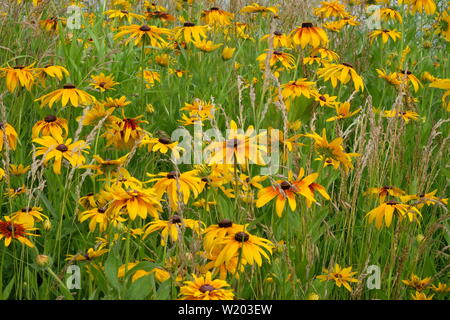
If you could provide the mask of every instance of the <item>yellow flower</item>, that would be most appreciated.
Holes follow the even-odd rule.
[[[24,166],[21,164],[17,165],[13,164],[10,164],[9,167],[9,173],[16,176],[22,175],[28,172],[30,168],[30,166]]]
[[[237,48],[224,47],[223,51],[222,52],[222,56],[223,60],[228,60],[232,58],[236,49]]]
[[[173,157],[177,159],[180,158],[180,152],[184,151],[184,149],[183,148],[179,146],[177,141],[174,142],[170,140],[171,139],[165,137],[155,138],[146,137],[142,141],[140,145],[141,146],[147,146],[149,152],[159,152],[163,154],[165,154],[170,150],[171,152]]]
[[[115,86],[120,83],[114,81],[114,77],[110,75],[106,75],[103,73],[99,74],[101,75],[95,75],[91,76],[92,80],[93,81],[89,84],[92,86],[96,89],[97,89],[101,92],[104,92],[108,90],[114,90],[113,86]]]
[[[338,17],[343,18],[347,16],[348,14],[345,9],[345,5],[342,4],[337,1],[330,1],[326,2],[322,1],[321,3],[321,7],[319,8],[314,9],[314,14],[321,17],[321,18]]]
[[[0,240],[4,239],[5,246],[8,247],[11,243],[13,239],[15,239],[29,247],[34,248],[34,244],[25,236],[39,236],[29,232],[32,231],[37,230],[37,228],[33,228],[21,223],[17,223],[11,220],[11,219],[5,215],[4,220],[0,220]]]
[[[196,275],[192,274],[194,281],[185,281],[184,283],[185,285],[180,288],[180,300],[233,300],[234,296],[232,289],[224,289],[225,287],[229,287],[229,284],[225,281],[217,279],[213,280],[210,272],[207,272],[206,275],[197,277]]]
[[[439,282],[437,286],[433,285],[429,287],[434,291],[439,293],[443,293],[450,292],[450,286],[446,284]]]
[[[234,257],[240,257],[242,265],[250,264],[251,265],[256,264],[261,267],[262,265],[262,256],[270,262],[270,258],[268,253],[272,254],[272,250],[274,246],[269,240],[252,235],[244,230],[246,229],[242,227],[241,231],[235,233],[228,236],[222,241],[217,243],[216,245],[224,245],[217,257],[214,263],[215,268],[219,266],[223,263],[226,263]]]
[[[31,88],[35,80],[35,70],[33,67],[35,63],[28,66],[20,66],[12,67],[0,68],[0,77],[6,77],[6,84],[7,88],[11,93],[15,91],[16,87],[25,87],[29,91],[31,91]]]
[[[161,230],[161,245],[164,246],[166,245],[168,238],[170,238],[172,242],[177,242],[179,237],[184,229],[184,228],[188,228],[193,230],[198,235],[202,234],[203,228],[203,222],[198,220],[188,219],[183,218],[177,215],[175,215],[166,220],[159,220],[153,221],[143,227],[146,229],[142,239],[144,239],[150,234],[156,231]]]
[[[224,141],[219,141],[213,142],[206,147],[205,151],[212,153],[206,161],[210,164],[238,164],[243,165],[250,162],[260,165],[264,165],[265,163],[263,156],[267,151],[266,146],[262,144],[261,138],[266,135],[266,132],[256,135],[253,126],[249,126],[246,132],[242,132],[242,130],[238,130],[236,123],[232,120],[229,127],[231,127],[228,131],[227,139]]]
[[[379,29],[381,30],[376,30],[372,31],[369,35],[371,42],[377,37],[380,37],[381,35],[382,41],[383,43],[387,43],[390,37],[394,42],[398,39],[401,38],[401,33],[396,31],[396,29],[391,30],[387,29],[382,29],[384,30]]]
[[[341,137],[337,138],[330,142],[328,142],[326,135],[326,131],[324,127],[321,136],[316,133],[311,134],[307,134],[304,136],[314,139],[315,143],[314,146],[317,153],[323,157],[323,159],[331,159],[335,161],[336,165],[335,167],[336,169],[341,165],[343,166],[346,172],[353,168],[352,157],[360,156],[360,154],[354,153],[344,153],[343,140]]]
[[[405,193],[404,191],[398,188],[391,186],[384,186],[380,188],[370,188],[363,194],[366,195],[374,195],[378,197],[379,197],[380,203],[383,203],[387,196],[400,197],[404,195]]]
[[[216,7],[214,7],[209,10],[206,10],[202,11],[201,16],[202,20],[207,24],[213,26],[226,26],[231,24],[231,20],[232,20],[234,16],[235,15],[231,13],[220,9]]]
[[[206,251],[209,252],[212,250],[217,243],[224,241],[227,236],[232,235],[244,229],[243,225],[233,223],[230,219],[223,219],[216,225],[212,225],[205,229],[204,232],[203,245]]]
[[[278,8],[274,6],[269,7],[265,7],[260,5],[256,3],[252,3],[252,4],[245,7],[240,10],[241,13],[262,13],[264,14],[269,13],[275,15],[279,14],[278,13]]]
[[[349,118],[358,113],[361,111],[361,107],[356,110],[352,112],[350,112],[350,103],[348,102],[343,102],[345,103],[340,103],[339,105],[335,107],[335,110],[337,115],[333,117],[328,118],[326,121],[328,122],[342,119],[346,119]]]
[[[163,67],[167,67],[168,66],[170,62],[170,58],[169,54],[160,54],[155,57],[155,62],[159,65]]]
[[[410,5],[411,11],[413,14],[417,12],[421,13],[424,11],[429,15],[431,15],[435,13],[436,9],[436,5],[434,1],[435,0],[403,0],[404,3]]]
[[[32,139],[39,137],[40,135],[45,136],[50,135],[54,137],[64,137],[68,135],[68,128],[67,119],[59,118],[53,115],[48,115],[42,120],[38,120],[32,128]]]
[[[201,41],[195,41],[193,42],[194,46],[204,52],[211,52],[217,49],[223,45],[224,44],[215,44],[211,41],[205,39]]]
[[[311,45],[314,49],[320,46],[326,46],[329,41],[328,37],[326,33],[322,28],[318,27],[314,27],[313,24],[308,22],[309,23],[302,23],[301,27],[298,27],[291,32],[290,36],[292,40],[295,45],[300,45],[303,50],[307,45]]]
[[[434,296],[434,294],[427,296],[425,293],[416,291],[414,295],[412,295],[412,299],[415,300],[432,300],[433,296]]]
[[[415,195],[412,195],[400,196],[401,201],[406,202],[413,200],[415,201],[415,202],[414,206],[420,209],[426,204],[427,206],[434,205],[437,203],[440,203],[446,206],[448,202],[448,198],[444,198],[436,197],[435,194],[437,193],[437,189],[429,193],[423,193]]]
[[[143,116],[139,116],[135,118],[127,118],[123,113],[123,120],[112,115],[111,123],[108,124],[108,128],[103,136],[108,140],[107,146],[112,145],[119,149],[130,149],[132,148],[143,139],[146,134],[144,130],[138,125],[141,123],[148,123],[144,120],[138,120]]]
[[[6,150],[10,149],[11,150],[15,150],[17,145],[18,137],[18,135],[16,131],[10,124],[6,123],[0,122],[0,150],[1,152],[5,146]],[[6,145],[4,146],[5,141]]]
[[[176,171],[166,172],[162,172],[158,174],[148,174],[146,175],[153,178],[146,182],[156,182],[153,186],[158,197],[161,198],[164,193],[167,193],[169,204],[172,210],[177,211],[179,208],[179,201],[187,204],[192,192],[194,200],[203,191],[203,185],[200,178],[197,176],[198,172],[196,169],[182,173]]]
[[[319,77],[324,79],[326,81],[331,81],[333,88],[337,86],[338,80],[343,84],[347,84],[351,80],[353,81],[354,87],[356,91],[364,91],[364,87],[363,80],[357,73],[353,67],[353,66],[347,63],[343,63],[341,64],[331,64],[327,65],[322,68],[318,69],[317,73]]]
[[[413,111],[401,111],[394,109],[392,110],[387,110],[383,111],[382,116],[385,117],[392,118],[397,117],[401,118],[407,123],[411,120],[418,120],[419,118],[419,114]]]
[[[406,286],[414,288],[415,290],[420,292],[424,290],[430,283],[431,285],[431,277],[423,278],[425,279],[420,279],[417,275],[413,274],[411,274],[411,276],[409,280],[402,280],[402,281]]]
[[[394,214],[397,213],[399,219],[402,220],[406,215],[410,221],[417,220],[417,216],[421,216],[421,214],[416,207],[405,204],[400,203],[396,201],[388,201],[380,205],[366,214],[366,217],[368,217],[368,222],[369,224],[375,221],[375,225],[377,229],[381,228],[383,224],[383,217],[386,227],[390,227]]]
[[[183,40],[187,43],[194,42],[200,42],[205,39],[207,38],[206,32],[207,30],[207,26],[198,26],[193,23],[189,22],[185,22],[182,27],[177,27],[175,30],[175,39],[179,41],[179,40]]]
[[[143,77],[146,83],[146,88],[150,88],[154,86],[156,82],[160,82],[160,75],[158,72],[149,70],[143,70],[145,71],[141,71],[136,75],[140,78],[142,78]]]
[[[41,84],[45,87],[46,86],[45,81],[47,77],[56,78],[60,80],[62,80],[62,79],[64,75],[69,76],[69,72],[65,67],[54,65],[49,65],[43,68],[37,68],[35,69],[36,73],[36,77],[40,80]]]
[[[273,38],[272,42],[273,48],[281,48],[279,47],[290,48],[291,46],[291,39],[286,35],[281,32],[277,31],[276,30],[273,34]],[[269,40],[271,36],[271,34],[267,34],[260,39],[263,40]]]
[[[36,102],[41,100],[41,108],[47,105],[51,108],[55,102],[61,100],[62,106],[65,107],[70,100],[71,105],[75,107],[88,105],[92,104],[97,100],[93,96],[79,89],[77,89],[75,85],[71,84],[65,84],[62,89],[58,89],[47,94],[35,100]]]
[[[302,78],[295,81],[291,81],[281,86],[282,90],[282,95],[284,99],[290,98],[292,99],[303,95],[304,97],[309,98],[317,92],[315,87],[316,83],[312,81],[307,81],[307,78]]]
[[[126,10],[108,10],[104,12],[104,14],[109,16],[107,17],[111,19],[117,18],[121,21],[127,19],[128,23],[132,23],[133,19],[141,20],[145,18],[143,15],[132,13]]]
[[[344,286],[347,290],[351,292],[352,290],[351,285],[350,287],[349,282],[359,282],[359,280],[352,277],[358,272],[352,272],[352,267],[342,268],[336,263],[333,269],[329,271],[324,267],[323,272],[327,274],[317,276],[317,278],[321,280],[321,282],[326,281],[334,281],[338,287]]]
[[[72,139],[68,139],[64,142],[63,138],[61,137],[44,136],[44,137],[32,139],[32,141],[41,145],[43,147],[38,147],[35,156],[45,155],[44,164],[45,164],[50,160],[54,158],[53,170],[55,174],[61,174],[61,164],[63,159],[65,159],[75,168],[84,164],[86,160],[82,153],[87,153],[90,146],[89,147],[83,139],[72,143]]]
[[[122,186],[114,185],[110,187],[106,187],[104,191],[102,191],[102,197],[106,200],[110,201],[110,206],[108,209],[117,212],[122,210],[128,214],[131,220],[135,220],[137,216],[145,220],[149,214],[155,219],[159,219],[159,214],[157,213],[163,210],[155,190],[152,188],[145,189],[135,185],[130,188],[124,189]]]
[[[104,244],[102,244],[97,248],[89,248],[87,252],[84,254],[79,253],[74,255],[67,255],[67,256],[66,260],[71,261],[90,261],[103,255],[108,252],[109,252],[109,249],[104,249]]]
[[[18,211],[14,212],[11,216],[11,221],[15,222],[16,223],[24,225],[26,227],[30,228],[34,227],[35,222],[40,222],[44,221],[44,218],[48,220],[48,217],[42,213],[43,208],[37,207],[25,207]]]
[[[393,20],[395,21],[396,19],[399,23],[403,23],[402,18],[399,12],[393,9],[389,8],[381,8],[380,10],[379,8],[380,18],[385,21]]]
[[[257,57],[257,61],[261,62],[260,63],[260,69],[264,69],[266,61],[268,55],[270,55],[270,61],[269,61],[271,68],[275,63],[280,62],[286,69],[291,69],[295,68],[296,62],[294,57],[290,54],[284,52],[278,51],[274,51],[270,54],[270,50],[266,50],[267,52],[268,53],[264,53]]]
[[[144,44],[148,44],[154,47],[161,48],[167,46],[167,41],[162,37],[165,35],[169,35],[173,32],[171,30],[154,26],[143,25],[141,26],[133,24],[133,25],[119,27],[119,32],[113,37],[116,39],[126,35],[130,35],[124,44],[128,44],[130,41],[134,40],[134,45],[139,45],[144,40]]]

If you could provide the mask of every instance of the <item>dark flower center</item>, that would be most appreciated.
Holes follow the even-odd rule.
[[[191,27],[195,26],[195,24],[190,22],[187,22],[182,25],[185,27]]]
[[[24,66],[20,65],[19,66],[15,66],[14,69],[19,69],[20,70],[26,68]]]
[[[399,203],[395,201],[390,201],[385,204],[389,205],[393,206],[391,205],[396,205]]]
[[[130,13],[129,12],[125,10],[121,10],[121,13],[126,14]]]
[[[281,189],[284,190],[289,190],[291,188],[291,184],[287,181],[283,181],[280,185]]]
[[[99,83],[99,86],[103,88],[104,88],[104,87],[106,84],[106,82],[103,82]]]
[[[302,23],[302,28],[309,28],[313,27],[313,24],[309,22],[305,22],[307,23]]]
[[[248,234],[244,232],[238,232],[237,234],[236,232],[234,239],[239,242],[245,242],[249,240],[249,234]]]
[[[348,63],[347,63],[342,63],[342,65],[352,68],[354,67],[350,64]]]
[[[182,222],[182,218],[180,217],[181,216],[176,215],[172,216],[169,220],[172,224],[178,224]]]
[[[232,221],[228,219],[224,219],[218,223],[218,226],[221,228],[228,228],[232,226]]]
[[[273,51],[273,54],[276,55],[282,55],[282,52],[278,51]]]
[[[49,115],[45,117],[44,120],[49,123],[52,122],[56,121],[57,119],[57,117],[53,115]]]
[[[213,7],[209,10],[212,11],[219,11],[219,8],[217,7]]]
[[[240,143],[238,139],[235,138],[227,141],[227,145],[228,147],[237,148],[239,144]]]
[[[400,73],[409,75],[413,73],[412,72],[408,70],[409,71],[401,70]]]
[[[73,84],[66,84],[62,87],[65,89],[74,89],[77,87]]]
[[[151,30],[151,28],[149,26],[145,25],[144,25],[140,27],[140,31],[147,32]]]
[[[390,186],[383,186],[383,188],[381,189],[388,190],[392,189],[392,187]]]
[[[99,208],[97,209],[98,213],[105,213],[106,212],[106,208],[104,207]]]
[[[33,208],[31,207],[24,207],[26,208],[22,208],[21,211],[24,212],[28,212],[33,210]]]
[[[85,196],[89,197],[94,195],[94,193],[89,193]]]
[[[212,286],[208,284],[204,284],[206,285],[202,285],[199,289],[202,293],[210,292],[214,290],[215,290],[217,289]]]
[[[65,152],[68,151],[68,147],[66,145],[62,144],[61,144],[57,146],[56,149],[57,150],[61,152]]]
[[[4,123],[2,122],[0,122],[0,129],[3,129],[4,127]]]
[[[168,173],[167,176],[168,179],[174,179],[178,177],[179,175],[179,173],[175,171],[172,171]]]
[[[201,177],[201,181],[207,183],[207,185],[210,181],[211,180],[207,177],[203,177],[202,179]]]
[[[163,138],[159,138],[158,141],[163,144],[167,144],[166,145],[171,143],[171,140],[167,138],[161,137]]]
[[[274,34],[276,36],[280,36],[283,34],[279,31],[275,31]]]
[[[15,230],[14,226],[11,224],[9,224],[6,228],[9,232],[13,233]]]

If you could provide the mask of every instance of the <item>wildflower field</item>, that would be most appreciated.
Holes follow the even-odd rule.
[[[286,1],[140,0],[3,0],[0,7],[0,299],[45,299],[272,300],[283,299],[310,300],[325,299],[446,300],[450,297],[449,150],[450,72],[450,2],[439,0],[374,0]]]

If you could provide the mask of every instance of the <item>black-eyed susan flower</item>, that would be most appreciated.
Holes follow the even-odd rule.
[[[14,212],[11,216],[11,221],[15,222],[16,223],[24,225],[26,227],[32,228],[36,222],[41,222],[45,220],[43,219],[48,219],[48,217],[42,213],[43,209],[40,207],[25,207],[18,211]]]
[[[115,121],[116,117],[111,116],[115,109],[114,107],[107,108],[103,102],[95,101],[93,107],[89,109],[85,109],[85,111],[82,116],[77,117],[76,120],[81,122],[85,126],[97,124],[101,119],[105,118],[106,123],[110,123]]]
[[[314,9],[314,14],[322,18],[326,18],[335,17],[343,18],[347,16],[348,14],[345,8],[345,5],[340,3],[339,1],[322,1],[320,7]]]
[[[360,156],[360,154],[354,153],[346,153],[343,144],[343,138],[339,137],[335,139],[330,142],[328,142],[326,135],[326,131],[324,127],[321,137],[318,133],[308,134],[304,135],[315,140],[314,145],[316,152],[324,158],[322,159],[331,159],[335,161],[337,165],[342,165],[346,172],[353,168],[352,157]]]
[[[107,97],[105,101],[102,101],[102,104],[103,102],[105,108],[122,108],[132,103],[130,102],[132,101],[128,101],[126,96],[122,96],[119,98],[115,98]]]
[[[337,101],[337,96],[331,96],[327,94],[323,94],[317,93],[319,94],[314,95],[315,100],[320,106],[324,106],[332,108],[334,108],[340,103]]]
[[[146,18],[142,15],[130,12],[126,10],[118,10],[112,9],[104,12],[104,14],[108,16],[108,18],[113,19],[119,19],[117,20],[122,21],[127,20],[129,24],[130,23],[135,19],[140,21]]]
[[[408,217],[409,221],[411,222],[415,220],[418,220],[418,216],[422,216],[420,212],[416,207],[405,204],[395,201],[391,200],[381,204],[377,207],[366,214],[366,217],[368,217],[368,222],[369,224],[375,221],[375,225],[378,230],[383,226],[383,220],[384,220],[386,227],[390,227],[395,214],[401,221],[404,217]]]
[[[411,294],[412,300],[432,300],[434,295],[435,294],[428,295],[428,297],[425,293],[416,291],[415,294]]]
[[[438,190],[436,189],[433,191],[428,193],[424,193],[409,195],[400,195],[400,200],[403,202],[407,202],[412,201],[414,202],[414,206],[420,209],[425,205],[429,206],[434,205],[438,203],[445,205],[449,204],[448,203],[448,198],[445,198],[437,197],[436,194]]]
[[[181,173],[176,171],[166,172],[162,172],[158,174],[148,174],[146,175],[152,178],[146,182],[157,182],[152,186],[159,198],[161,198],[166,192],[170,206],[173,211],[178,211],[180,202],[187,204],[192,194],[192,195],[195,200],[202,191],[204,186],[201,182],[201,178],[197,176],[199,172],[197,170],[193,170]]]
[[[39,137],[40,135],[45,136],[49,135],[55,137],[66,137],[68,134],[68,127],[67,120],[63,118],[60,118],[54,115],[48,115],[42,120],[37,121],[32,128],[32,139]]]
[[[167,41],[163,37],[172,34],[171,30],[154,26],[142,25],[137,25],[133,24],[133,25],[119,27],[119,31],[114,37],[114,39],[117,39],[127,35],[130,35],[124,44],[128,44],[131,40],[137,46],[143,41],[144,45],[147,44],[154,47],[161,48],[167,45]]]
[[[35,81],[35,67],[33,69],[34,63],[26,67],[21,65],[13,67],[6,67],[0,68],[0,77],[6,77],[6,86],[9,92],[14,92],[17,87],[23,87],[30,91],[31,91],[31,88]]]
[[[411,274],[410,279],[401,281],[407,286],[413,288],[417,291],[421,292],[422,291],[430,285],[432,280],[431,277],[427,277],[423,279],[414,274]]]
[[[182,233],[183,228],[188,228],[194,231],[198,235],[202,234],[203,228],[203,222],[196,220],[184,218],[178,215],[172,215],[167,221],[163,220],[155,220],[144,226],[145,230],[143,237],[144,240],[147,236],[156,231],[161,230],[161,245],[164,246],[166,245],[169,238],[173,243],[178,241],[179,237]]]
[[[336,61],[340,59],[339,55],[335,52],[334,51],[327,48],[317,47],[319,48],[314,48],[311,53],[311,55],[318,55],[322,58],[327,60],[331,62],[334,61]]]
[[[82,90],[78,89],[75,85],[71,84],[65,84],[62,89],[58,89],[42,96],[34,101],[36,102],[41,101],[41,108],[47,105],[51,108],[56,101],[61,101],[62,107],[65,107],[69,102],[73,107],[86,106],[92,104],[96,101],[95,97]]]
[[[391,8],[380,8],[379,10],[380,18],[385,21],[390,21],[390,20],[394,21],[396,20],[400,23],[404,22],[403,21],[400,13],[397,11]]]
[[[120,83],[114,81],[114,76],[110,75],[106,75],[103,73],[100,74],[91,76],[91,81],[90,85],[95,89],[99,90],[100,92],[104,92],[110,90],[114,90],[116,89],[112,88]]]
[[[117,159],[104,159],[98,155],[94,155],[93,158],[95,159],[96,163],[97,164],[93,164],[85,165],[81,168],[86,168],[91,169],[96,171],[96,174],[94,176],[102,175],[106,173],[110,173],[115,170],[119,167],[123,165],[127,161],[129,154],[130,153],[128,153],[123,156]]]
[[[7,149],[14,150],[17,148],[18,135],[14,127],[7,123],[0,122],[0,152],[4,149],[9,150]]]
[[[331,81],[333,88],[337,86],[338,81],[343,84],[347,84],[351,80],[353,81],[354,87],[356,91],[364,91],[364,85],[362,77],[357,73],[353,66],[347,63],[342,63],[340,64],[332,64],[326,65],[322,68],[318,69],[317,74],[319,78],[323,78],[326,81]]]
[[[4,195],[11,198],[17,197],[18,195],[25,194],[29,193],[30,190],[24,185],[21,186],[16,188],[9,188],[5,193]]]
[[[136,144],[143,140],[146,135],[145,131],[138,125],[141,123],[149,123],[144,120],[138,120],[142,117],[142,115],[135,118],[127,118],[123,113],[123,119],[112,116],[111,122],[107,126],[107,130],[103,135],[107,141],[107,145],[113,145],[119,149],[129,149],[133,148]]]
[[[430,288],[432,290],[435,292],[440,293],[445,293],[450,292],[450,286],[444,283],[439,282],[437,286],[435,285],[431,285]]]
[[[151,88],[155,86],[156,82],[161,82],[160,73],[156,71],[148,70],[144,70],[137,73],[136,76],[140,78],[143,78],[145,81],[146,88]]]
[[[171,141],[170,138],[165,137],[161,136],[160,138],[155,138],[146,136],[148,137],[143,139],[140,145],[143,146],[147,146],[149,152],[157,152],[165,154],[170,150],[173,157],[177,159],[180,158],[180,154],[184,149],[180,146],[178,141]]]
[[[265,164],[263,157],[267,151],[267,147],[263,143],[263,137],[268,133],[264,132],[259,134],[256,134],[253,126],[249,126],[245,132],[242,130],[238,130],[236,123],[232,119],[226,140],[213,142],[204,149],[211,155],[206,160],[208,164],[238,164],[243,165],[249,162],[261,165]]]
[[[242,13],[260,13],[265,14],[270,13],[268,14],[278,15],[278,9],[276,6],[272,6],[268,7],[262,6],[256,3],[252,3],[252,4],[246,6],[239,11]]]
[[[223,45],[222,43],[216,44],[209,40],[204,39],[200,41],[193,41],[194,46],[200,50],[204,52],[211,52],[219,48]]]
[[[397,39],[401,38],[401,33],[397,31],[396,30],[396,29],[391,30],[387,29],[379,29],[372,31],[369,35],[371,42],[376,38],[379,37],[381,37],[383,43],[387,43],[388,40],[391,39],[395,42]]]
[[[301,96],[303,96],[309,99],[313,95],[317,93],[316,84],[314,81],[309,81],[308,82],[306,78],[302,78],[297,80],[288,82],[288,83],[281,85],[282,91],[282,95],[284,99],[292,99]]]
[[[264,69],[267,57],[270,56],[270,58],[269,63],[271,67],[275,65],[278,62],[287,69],[291,69],[295,68],[296,63],[295,58],[291,54],[284,52],[276,50],[277,51],[270,52],[270,50],[265,50],[268,52],[261,54],[261,55],[257,57],[257,61],[261,62],[260,63],[260,69]]]
[[[203,245],[206,251],[211,251],[218,242],[222,242],[227,236],[231,235],[243,230],[244,226],[239,224],[234,223],[229,219],[222,219],[218,224],[214,225],[208,226],[204,231]]]
[[[411,11],[413,14],[417,12],[421,13],[424,12],[429,15],[431,15],[435,13],[436,9],[436,5],[434,1],[435,0],[403,0],[403,3],[408,4],[410,7]]]
[[[344,102],[342,103],[341,103],[335,107],[336,115],[336,116],[331,117],[326,120],[327,122],[350,118],[361,111],[361,107],[352,112],[350,112],[350,103],[348,102]]]
[[[322,28],[318,27],[314,27],[312,23],[307,22],[298,27],[291,32],[290,36],[292,40],[295,45],[299,45],[303,50],[308,44],[314,48],[321,46],[326,46],[329,41],[328,37],[326,33]]]
[[[178,41],[182,40],[187,43],[194,42],[200,42],[205,39],[207,38],[207,26],[200,26],[190,22],[186,22],[181,26],[176,28],[175,31],[175,39]]]
[[[4,220],[0,220],[0,240],[4,240],[5,247],[8,247],[11,243],[13,239],[18,241],[23,244],[29,247],[34,248],[34,244],[26,236],[38,236],[30,232],[38,229],[36,228],[28,227],[21,223],[17,223],[11,220],[11,219],[5,215]]]
[[[98,248],[89,248],[86,253],[78,253],[74,255],[67,255],[67,258],[64,260],[71,261],[90,261],[96,258],[100,257],[110,251],[109,250],[109,249],[104,248],[105,244],[101,244]]]
[[[223,244],[224,245],[216,259],[214,265],[217,267],[237,256],[241,258],[241,264],[248,264],[252,265],[256,263],[260,268],[262,265],[262,256],[270,262],[270,258],[269,254],[272,254],[272,250],[274,246],[269,240],[252,235],[244,229],[228,236],[221,242],[217,245]]]
[[[163,22],[171,22],[176,21],[176,18],[172,15],[166,12],[155,10],[157,11],[150,11],[148,8],[147,10],[144,14],[146,18],[146,19],[151,20],[153,19],[162,21]]]
[[[30,169],[30,166],[25,166],[22,164],[10,164],[9,167],[9,172],[11,175],[18,176],[26,174]]]
[[[230,25],[233,18],[234,18],[234,14],[231,13],[224,10],[222,10],[216,7],[214,7],[209,10],[203,10],[201,14],[201,18],[207,25],[216,26],[226,26]]]
[[[160,282],[163,282],[169,279],[170,279],[170,273],[166,270],[160,267],[156,267],[150,270],[151,271],[145,271],[147,270],[137,268],[139,262],[132,262],[125,265],[120,266],[118,270],[118,278],[123,278],[125,275],[127,270],[133,274],[131,278],[132,282],[134,282],[139,279],[145,276],[149,275],[154,274],[156,280]]]
[[[36,77],[45,88],[46,84],[47,77],[56,78],[59,80],[62,80],[64,76],[69,76],[70,74],[68,70],[65,67],[56,65],[48,65],[42,68],[37,68],[35,69],[36,73]]]
[[[333,269],[329,270],[324,268],[323,271],[326,274],[317,276],[315,277],[321,280],[321,282],[326,281],[335,281],[335,284],[339,287],[344,286],[351,293],[352,289],[349,283],[355,283],[360,281],[352,277],[358,272],[352,272],[352,267],[342,268],[336,263]]]
[[[375,196],[379,198],[381,204],[384,202],[387,196],[398,197],[405,195],[405,191],[404,191],[399,188],[392,186],[382,186],[384,187],[376,188],[369,188],[364,194],[364,195]]]
[[[110,202],[109,209],[119,213],[122,209],[129,216],[131,220],[135,220],[137,216],[145,220],[149,215],[156,219],[159,219],[159,213],[163,210],[156,192],[153,188],[142,188],[136,185],[129,188],[125,189],[119,185],[112,185],[111,187],[107,187],[102,192],[102,197]]]
[[[263,40],[269,40],[272,36],[272,44],[273,48],[290,48],[291,46],[291,39],[285,34],[279,31],[276,31],[272,33],[274,34],[269,34],[265,35],[260,39]]]
[[[180,289],[180,300],[233,300],[234,294],[232,289],[224,289],[230,285],[226,281],[217,279],[213,280],[211,273],[207,272],[204,276],[200,276],[198,277],[192,273],[193,281],[185,281],[183,286]]]
[[[405,111],[402,111],[395,109],[391,110],[386,110],[382,112],[382,116],[388,118],[399,118],[403,119],[405,123],[407,123],[411,120],[419,120],[420,116],[417,112],[409,110]]]
[[[79,140],[72,143],[72,139],[67,139],[66,141],[61,137],[44,136],[42,137],[33,139],[33,142],[43,146],[36,149],[35,157],[44,155],[44,164],[54,158],[53,170],[55,174],[61,174],[61,170],[62,160],[64,159],[68,161],[72,167],[76,168],[84,164],[86,160],[83,153],[88,153],[87,149],[91,147],[83,140]]]

